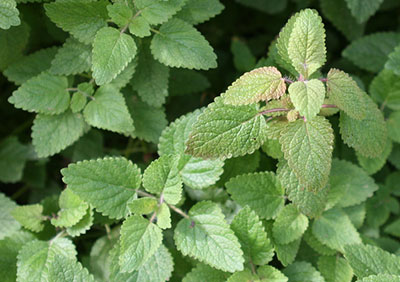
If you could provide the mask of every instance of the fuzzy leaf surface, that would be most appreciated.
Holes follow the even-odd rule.
[[[17,3],[13,0],[3,0],[0,4],[0,28],[4,29],[8,29],[12,26],[18,26],[21,22],[19,16],[19,12],[17,8],[16,9]]]

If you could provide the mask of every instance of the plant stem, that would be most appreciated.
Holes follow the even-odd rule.
[[[183,211],[175,206],[168,204],[169,207],[174,211],[179,214],[183,217],[189,219],[189,216]]]
[[[158,30],[151,28],[150,29],[151,31],[157,34],[161,34]]]
[[[294,81],[288,78],[284,77],[284,79],[283,77],[284,81],[290,84],[294,82]]]
[[[282,108],[275,108],[273,109],[265,110],[261,112],[257,113],[260,115],[262,115],[275,112],[286,111],[290,111],[290,109]]]
[[[26,184],[23,186],[12,195],[11,198],[12,200],[16,200],[18,198],[29,189],[29,186]]]
[[[323,103],[322,108],[337,108],[337,106],[332,104],[324,104]]]
[[[156,198],[156,197],[146,192],[139,190],[136,191],[138,195],[145,197]]]

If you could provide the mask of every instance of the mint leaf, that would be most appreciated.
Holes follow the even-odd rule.
[[[284,206],[284,190],[279,181],[273,172],[261,172],[257,173],[251,173],[237,176],[225,184],[227,188],[228,192],[232,196],[233,200],[242,206],[248,205],[253,210],[262,218],[270,219],[276,217]],[[246,186],[246,190],[242,188]]]
[[[98,30],[107,26],[106,20],[108,18],[106,6],[108,5],[108,1],[87,2],[78,0],[69,0],[67,1],[58,1],[44,5],[47,16],[59,27],[65,31],[70,33],[81,42],[87,44],[92,43]]]
[[[18,108],[31,112],[35,112],[45,114],[59,114],[65,111],[69,106],[70,96],[67,90],[68,84],[66,77],[56,76],[46,73],[41,73],[41,74],[28,80],[17,89],[9,99],[8,101]]]
[[[179,19],[172,19],[161,26],[159,32],[153,38],[151,44],[151,49],[152,53],[157,60],[166,65],[172,67],[180,67],[194,69],[202,69],[206,70],[217,66],[215,55],[212,48],[203,36],[191,25]]]
[[[125,220],[121,228],[121,245],[119,258],[120,272],[131,272],[136,270],[145,263],[155,253],[162,243],[162,234],[161,229],[141,216],[137,215],[132,215]]]
[[[170,210],[167,204],[166,203],[162,203],[158,209],[156,214],[157,216],[157,225],[162,229],[167,229],[171,228],[171,215]]]
[[[286,92],[286,86],[281,74],[275,67],[262,67],[254,70],[243,75],[232,84],[223,95],[224,103],[234,105],[245,105],[255,103],[261,101],[266,101],[279,98]]]
[[[222,12],[225,6],[218,0],[209,0],[201,1],[191,0],[187,0],[186,3],[180,11],[175,16],[189,23],[194,25],[202,23],[214,17]]]
[[[395,275],[383,274],[380,274],[376,275],[372,275],[356,281],[363,282],[396,282],[400,281],[400,276]]]
[[[42,213],[43,213],[43,206],[39,204],[34,204],[30,205],[18,206],[13,209],[11,213],[14,218],[25,228],[31,231],[35,232],[39,232],[43,230],[44,226],[43,222],[45,218],[44,217]]]
[[[140,14],[149,24],[153,25],[157,25],[165,22],[180,10],[186,1],[184,0],[155,1],[151,0],[136,0],[134,3],[136,7],[140,12]]]
[[[0,193],[0,240],[1,240],[6,237],[11,235],[17,231],[21,228],[21,226],[17,220],[12,216],[11,212],[17,207],[16,203],[7,197],[2,193]]]
[[[283,270],[283,273],[288,277],[289,281],[298,282],[308,281],[319,282],[323,282],[325,281],[323,277],[321,275],[310,263],[301,261],[300,262],[296,262],[290,265]]]
[[[207,77],[198,71],[186,69],[173,68],[170,72],[169,87],[169,91],[171,96],[184,95],[195,93],[199,93],[209,88],[210,87],[210,83]],[[187,83],[188,80],[191,83]]]
[[[379,8],[380,5],[382,4],[383,0],[362,0],[364,1],[358,0],[346,0],[348,6],[351,11],[352,14],[357,20],[360,23],[366,22]]]
[[[74,225],[70,227],[66,228],[66,232],[72,237],[76,237],[86,233],[91,227],[93,225],[94,219],[93,211],[91,207],[88,207],[85,214],[79,221],[79,222]]]
[[[71,259],[67,261],[63,255],[55,254],[47,270],[48,272],[48,278],[47,276],[48,281],[68,282],[71,281],[80,281],[95,282],[94,277],[90,274],[86,268],[84,268],[80,262]]]
[[[32,128],[32,142],[39,157],[47,157],[58,153],[78,140],[84,133],[87,126],[81,114],[75,114],[70,111],[57,115],[46,115],[38,114],[35,119]]]
[[[271,243],[267,236],[262,223],[256,213],[247,206],[240,211],[234,218],[231,224],[231,228],[234,232],[238,238],[245,256],[246,260],[251,262],[257,265],[262,265],[266,264],[272,260],[273,254],[273,248]]]
[[[205,160],[201,158],[197,158],[191,157],[185,164],[180,173],[181,173],[182,181],[188,186],[194,189],[201,189],[206,188],[214,184],[219,180],[220,176],[223,172],[223,161],[217,160]]]
[[[320,256],[317,263],[318,267],[319,272],[320,271],[326,282],[351,282],[353,277],[353,271],[348,262],[344,258],[331,256]]]
[[[119,219],[128,215],[129,211],[127,204],[132,200],[135,194],[135,190],[139,188],[141,181],[140,169],[129,160],[122,158],[106,158],[102,159],[79,162],[75,164],[71,164],[66,168],[62,169],[63,180],[71,190],[83,200],[91,205],[104,215],[114,218]]]
[[[291,84],[288,89],[289,94],[291,100],[297,111],[308,120],[309,120],[316,116],[319,112],[324,101],[325,95],[325,87],[322,82],[316,79],[312,79],[304,82],[302,81],[298,81]]]
[[[283,266],[287,266],[293,263],[298,253],[301,241],[301,238],[298,239],[288,244],[280,244],[273,242],[274,248],[278,259],[282,264]]]
[[[16,26],[20,25],[21,22],[19,18],[19,12],[17,8],[16,9],[16,4],[15,0],[5,0],[0,3],[0,28],[4,29],[8,29],[12,26]]]
[[[0,142],[0,181],[7,183],[14,183],[21,180],[29,151],[28,147],[20,143],[16,137],[9,137]]]
[[[397,75],[395,75],[392,71],[388,70],[382,70],[372,81],[369,88],[369,91],[373,100],[378,103],[382,104],[381,108],[386,106],[391,109],[396,111],[400,110],[400,93],[399,89],[400,85],[400,82]]]
[[[146,198],[141,198],[131,201],[133,202],[128,203],[128,207],[131,213],[137,214],[139,215],[144,214],[148,214],[155,211],[157,207],[158,201],[154,198],[150,198],[144,197]]]
[[[229,226],[225,221],[224,216],[217,204],[207,201],[195,204],[189,211],[189,218],[185,218],[180,221],[177,226],[174,233],[174,238],[177,248],[185,255],[189,255],[213,267],[224,271],[231,272],[239,271],[243,270],[243,253],[241,249],[238,240]]]
[[[131,36],[120,32],[119,30],[109,27],[104,27],[97,32],[93,44],[92,69],[94,79],[99,86],[110,82],[120,73],[125,69],[131,60],[135,57],[137,49],[136,44]]]
[[[263,116],[258,114],[258,110],[256,105],[239,106],[224,105],[218,98],[215,103],[211,104],[199,117],[197,121],[193,126],[193,130],[190,135],[189,139],[186,144],[187,146],[186,153],[190,154],[196,157],[209,158],[218,158],[222,159],[240,156],[251,153],[260,147],[266,138],[266,129],[267,125]]]
[[[337,254],[337,251],[330,248],[321,242],[313,235],[312,228],[309,228],[305,233],[303,237],[304,241],[315,251],[319,254],[322,255],[327,256],[331,256]]]
[[[392,70],[396,75],[400,75],[400,45],[396,47],[393,52],[389,54],[388,59],[388,60],[385,65],[385,69]]]
[[[387,161],[388,158],[391,153],[393,145],[391,140],[388,137],[384,149],[380,156],[374,158],[366,157],[356,152],[356,154],[358,161],[360,165],[367,173],[371,175],[374,174],[380,170],[381,170]]]
[[[306,189],[316,191],[323,188],[326,184],[328,180],[331,166],[331,158],[333,147],[333,132],[330,123],[324,117],[318,116],[306,122],[300,120],[290,123],[283,129],[279,141],[282,146],[282,150],[290,168],[294,171],[299,181]]]
[[[323,65],[326,60],[325,37],[325,31],[324,26],[320,17],[316,12],[310,9],[307,9],[300,12],[296,17],[290,36],[287,49],[288,50],[288,54],[294,68],[302,75],[307,78]]]
[[[241,72],[247,72],[255,68],[256,62],[256,58],[253,54],[246,42],[243,41],[237,38],[233,38],[231,42],[231,50],[233,57],[233,62],[236,69]]]
[[[400,143],[400,112],[392,112],[386,122],[387,126],[387,130],[389,138],[395,142]]]
[[[83,112],[86,122],[90,125],[95,127],[129,135],[134,131],[133,121],[130,115],[123,96],[114,86],[109,85],[105,85],[98,88],[93,99],[88,103]]]
[[[227,279],[229,275],[226,273],[222,271],[216,269],[204,264],[200,263],[198,263],[190,272],[186,274],[182,281],[183,282],[201,282],[206,281],[223,282]]]
[[[22,24],[16,27],[13,27],[7,30],[0,30],[0,43],[2,47],[0,51],[0,70],[4,70],[11,64],[15,62],[22,56],[22,52],[25,48],[27,44],[29,39],[30,29],[26,23],[22,22]]]
[[[129,24],[130,20],[133,16],[133,12],[131,8],[129,7],[127,3],[121,2],[116,2],[116,3],[108,5],[107,8],[108,14],[112,21],[120,27],[124,27],[125,25]]]

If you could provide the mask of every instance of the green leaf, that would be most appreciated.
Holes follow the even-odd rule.
[[[391,275],[387,274],[380,274],[376,275],[371,275],[360,280],[356,280],[359,282],[399,282],[400,280],[400,276]]]
[[[372,15],[376,13],[383,1],[384,0],[346,0],[348,6],[351,11],[352,14],[357,20],[360,23],[366,22]]]
[[[386,122],[387,122],[387,129],[389,138],[395,142],[400,143],[400,111],[398,112],[392,112],[388,118]]]
[[[352,224],[350,220],[346,214],[340,209],[331,209],[326,211],[318,218],[314,222],[312,226],[312,231],[314,236],[321,242],[331,248],[339,251],[343,251],[345,245],[352,244],[356,244],[361,243],[361,240],[359,234]]]
[[[120,74],[119,74],[108,84],[111,85],[118,89],[121,89],[128,85],[133,76],[136,71],[137,63],[137,57],[135,57]]]
[[[184,183],[191,188],[196,189],[201,189],[206,188],[214,184],[219,180],[220,176],[223,172],[223,168],[224,162],[219,160],[205,160],[201,158],[195,158],[191,157],[185,164],[180,173]]]
[[[326,282],[351,282],[353,275],[353,271],[348,262],[344,259],[340,257],[328,256],[321,256],[318,260],[318,268],[324,278]]]
[[[261,172],[257,173],[251,173],[237,176],[225,184],[227,188],[228,193],[232,195],[233,200],[242,206],[248,205],[253,210],[262,218],[270,219],[276,217],[284,206],[285,199],[284,198],[284,190],[279,181],[273,172]]]
[[[170,72],[169,85],[169,91],[171,96],[184,95],[195,93],[199,93],[205,90],[210,87],[210,83],[205,75],[204,75],[198,71],[186,69],[173,68]],[[190,83],[186,82],[190,81]]]
[[[11,103],[16,107],[30,112],[34,112],[46,114],[58,114],[64,112],[69,106],[70,96],[67,90],[68,84],[66,77],[56,76],[46,73],[41,73],[41,74],[27,81],[18,88],[8,100]]]
[[[253,54],[248,45],[244,41],[237,39],[239,38],[234,37],[231,42],[231,49],[230,47],[233,57],[233,62],[236,69],[237,70],[241,72],[247,72],[255,68],[256,62],[256,58]]]
[[[287,244],[292,242],[300,238],[308,227],[308,220],[306,216],[300,213],[294,205],[289,204],[285,206],[279,214],[274,222],[272,231],[273,233],[275,243],[276,242],[279,244]]]
[[[119,259],[120,268],[121,272],[131,272],[137,270],[155,253],[162,243],[162,233],[160,228],[141,216],[137,215],[132,215],[125,220],[121,228],[121,245]]]
[[[84,115],[86,122],[92,126],[103,129],[125,134],[131,134],[134,130],[133,121],[130,115],[123,96],[114,86],[107,85],[99,87],[94,96],[94,99],[88,103],[84,110]]]
[[[345,208],[343,210],[347,215],[356,229],[357,229],[361,228],[364,222],[366,215],[366,207],[365,203],[362,203],[362,204]]]
[[[202,282],[206,281],[221,282],[225,282],[226,280],[229,276],[228,274],[222,271],[216,269],[204,264],[200,263],[198,263],[190,272],[186,274],[182,281],[183,282]]]
[[[18,254],[17,271],[17,281],[49,281],[50,275],[49,269],[55,261],[57,256],[61,256],[61,260],[75,260],[76,253],[75,248],[72,242],[65,238],[56,238],[48,242],[35,240],[25,244]]]
[[[223,168],[223,173],[220,178],[217,184],[218,186],[222,186],[228,181],[232,178],[241,174],[255,172],[259,166],[260,162],[260,157],[261,155],[259,151],[255,151],[253,154],[235,158],[230,159],[225,161],[225,164]]]
[[[66,229],[67,232],[69,236],[76,237],[86,233],[91,227],[93,225],[94,217],[93,212],[91,207],[88,207],[85,214],[80,220],[79,222],[74,225],[67,228]]]
[[[174,232],[174,239],[178,249],[182,254],[191,256],[213,267],[224,271],[231,272],[239,271],[243,270],[243,253],[241,249],[238,240],[226,222],[220,208],[214,203],[205,201],[196,204],[189,210],[189,218],[182,219],[178,224]]]
[[[382,153],[385,147],[387,138],[387,133],[386,126],[382,112],[378,109],[376,104],[368,96],[364,96],[364,104],[366,108],[366,117],[362,120],[353,119],[345,113],[341,111],[340,118],[340,131],[343,141],[349,146],[354,148],[360,154],[367,157],[377,157]]]
[[[57,53],[51,63],[51,67],[49,71],[53,74],[58,75],[71,75],[90,71],[91,65],[91,45],[86,45],[71,37],[72,38],[68,38],[62,47],[58,49]]]
[[[86,83],[82,83],[78,85],[78,91],[74,93],[71,99],[70,107],[73,113],[77,113],[83,110],[87,103],[87,97],[88,97],[92,95],[94,91],[92,84]]]
[[[193,126],[193,130],[186,144],[187,146],[186,153],[190,154],[196,157],[209,158],[218,158],[222,159],[240,156],[251,153],[258,149],[266,139],[266,129],[267,125],[263,116],[258,114],[258,110],[256,105],[237,106],[225,105],[218,99],[215,103],[211,104],[199,117],[197,121]]]
[[[186,3],[180,11],[176,15],[176,17],[181,19],[193,25],[199,24],[204,22],[212,18],[221,13],[225,6],[218,0],[205,0],[201,1],[191,0],[187,0]]]
[[[9,81],[13,81],[16,85],[20,85],[24,83],[30,79],[37,76],[44,71],[48,70],[51,66],[52,61],[57,52],[57,48],[52,48],[42,49],[38,51],[27,56],[21,58],[16,62],[11,65],[4,71],[4,75],[6,76]]]
[[[284,244],[284,245],[273,242],[274,248],[278,259],[282,264],[283,266],[287,266],[293,263],[298,253],[301,241],[301,238],[298,239],[288,244]]]
[[[271,243],[267,236],[262,223],[256,213],[246,206],[235,216],[231,224],[231,228],[235,234],[238,238],[245,256],[246,260],[251,262],[257,265],[262,265],[266,264],[272,260],[273,254],[273,248]]]
[[[312,228],[309,228],[305,233],[303,237],[305,242],[315,251],[319,254],[322,255],[327,256],[331,256],[337,254],[337,251],[334,250],[330,248],[321,242],[314,236],[312,232]]]
[[[168,95],[169,68],[159,62],[155,60],[148,49],[147,45],[140,50],[139,55],[137,71],[135,73],[130,83],[131,83],[133,90],[137,91],[142,100],[151,106],[158,107],[162,106],[165,102]]]
[[[0,181],[7,183],[14,183],[19,181],[22,179],[23,173],[29,152],[28,147],[22,144],[18,141],[17,137],[9,137],[0,142]]]
[[[11,213],[14,218],[25,228],[31,231],[35,232],[39,232],[43,230],[44,226],[43,222],[45,218],[44,217],[42,213],[43,213],[43,206],[39,204],[35,204],[31,205],[18,206],[14,209],[13,209]]]
[[[106,6],[108,5],[108,1],[98,1],[94,2],[77,0],[70,0],[66,1],[58,1],[44,5],[47,15],[56,25],[64,30],[64,31],[69,32],[76,38],[83,43],[87,44],[92,43],[97,32],[102,28],[106,27],[107,23],[106,21],[108,17]]]
[[[369,88],[369,92],[371,93],[372,98],[375,102],[380,103],[383,107],[386,106],[391,109],[396,111],[400,110],[400,82],[399,77],[389,70],[382,70],[372,81]]]
[[[324,101],[325,95],[325,87],[322,82],[316,79],[312,79],[308,81],[298,81],[291,84],[288,89],[289,94],[291,100],[297,111],[308,120],[310,120],[318,114]]]
[[[389,55],[400,42],[400,34],[391,32],[382,32],[380,33],[376,33],[365,36],[354,41],[348,46],[343,50],[342,55],[351,61],[357,66],[362,69],[372,72],[378,72],[383,69]]]
[[[71,190],[86,202],[91,204],[100,212],[104,215],[114,218],[119,219],[128,215],[129,211],[127,204],[132,200],[135,194],[135,190],[140,187],[141,179],[140,169],[129,160],[122,158],[105,158],[96,160],[79,162],[75,164],[71,164],[66,168],[62,169],[63,180]]]
[[[59,199],[59,205],[60,209],[58,213],[56,218],[52,218],[51,221],[52,224],[57,227],[69,227],[74,225],[80,221],[86,213],[86,211],[89,207],[88,204],[83,201],[68,188],[61,192]]]
[[[371,175],[374,174],[383,168],[383,167],[386,163],[389,156],[392,150],[393,145],[391,140],[388,138],[383,152],[379,156],[374,158],[366,157],[362,155],[357,152],[356,153],[357,158],[360,165],[367,173]]]
[[[160,26],[159,33],[155,34],[151,43],[151,49],[152,53],[157,60],[166,65],[172,67],[180,67],[194,69],[202,69],[206,70],[217,66],[216,57],[211,46],[209,44],[199,31],[189,24],[179,19],[172,19]]]
[[[291,61],[294,68],[302,75],[307,78],[323,65],[326,60],[325,37],[325,31],[324,26],[320,17],[316,12],[310,9],[300,11],[296,18],[290,36],[287,49]]]
[[[0,70],[2,71],[8,67],[11,64],[17,61],[22,56],[22,52],[25,48],[27,44],[29,39],[30,29],[26,23],[22,22],[22,24],[16,27],[13,27],[7,30],[0,30],[0,44],[2,47],[0,50]]]
[[[138,37],[144,37],[149,36],[151,35],[150,26],[146,19],[142,17],[137,17],[132,19],[129,25],[129,29],[130,33]]]
[[[184,0],[155,1],[151,0],[136,0],[134,3],[137,9],[140,10],[140,14],[149,24],[153,25],[157,25],[167,21],[170,18],[180,10],[186,1]]]
[[[94,277],[90,274],[86,268],[84,268],[80,262],[71,259],[67,261],[63,255],[55,254],[51,262],[47,268],[48,274],[48,278],[47,276],[48,281],[67,282],[73,281],[77,281],[94,282]]]
[[[396,237],[400,237],[400,220],[397,219],[385,227],[384,232]]]
[[[47,157],[58,153],[78,140],[84,133],[87,126],[81,114],[75,114],[70,111],[57,115],[46,115],[38,114],[35,119],[32,128],[32,142],[39,157]]]
[[[163,155],[158,159],[154,161],[148,166],[144,172],[143,177],[143,185],[146,190],[151,193],[156,194],[162,194],[166,202],[170,204],[176,204],[180,201],[182,192],[182,181],[179,172],[178,166],[179,156],[173,155]]]
[[[379,188],[375,183],[374,179],[367,175],[367,173],[357,166],[349,162],[343,160],[333,159],[331,173],[329,182],[331,187],[331,191],[341,191],[337,206],[342,207],[347,207],[357,205],[365,201],[372,196],[375,191]]]
[[[294,282],[312,281],[313,282],[323,282],[325,281],[321,274],[309,263],[307,262],[295,262],[284,269],[283,272],[289,279],[289,281]]]
[[[128,203],[128,207],[131,213],[142,215],[140,214],[148,214],[155,211],[157,208],[157,204],[158,204],[157,200],[153,198],[149,198],[145,197],[146,198],[141,198],[133,200],[132,202]]]
[[[135,57],[137,50],[136,44],[131,36],[120,32],[119,30],[109,27],[104,27],[97,32],[93,44],[92,68],[93,74],[96,84],[101,85],[111,82],[115,77],[125,69],[131,60]]]
[[[285,158],[288,162],[289,167],[293,170],[302,186],[309,190],[317,191],[325,186],[328,180],[331,166],[331,158],[333,147],[333,131],[329,122],[324,117],[318,116],[306,122],[300,120],[290,123],[282,130],[279,142],[281,143]]]
[[[385,65],[385,69],[387,69],[393,71],[396,75],[400,75],[400,45],[396,47],[393,52],[389,54],[388,59],[388,60]]]
[[[358,244],[351,245],[347,245],[344,250],[345,250],[344,255],[347,260],[354,271],[355,275],[360,279],[368,276],[383,273],[396,275],[400,275],[400,258],[375,246]]]
[[[0,4],[0,28],[4,29],[8,29],[12,26],[17,26],[21,24],[21,22],[19,18],[19,12],[17,8],[16,7],[17,3],[13,0],[3,0]]]
[[[157,225],[162,229],[167,229],[171,228],[171,215],[170,210],[167,204],[166,203],[162,203],[159,208],[156,215],[157,215]]]
[[[252,104],[261,101],[266,101],[279,98],[286,92],[286,84],[280,72],[274,67],[262,67],[246,73],[236,80],[227,90],[223,95],[224,103],[234,105],[243,105]]]
[[[111,21],[118,25],[118,26],[123,28],[128,24],[129,24],[130,20],[133,16],[133,10],[129,7],[127,3],[121,2],[117,2],[107,6],[107,8],[108,14],[111,19]]]
[[[364,119],[366,115],[365,107],[363,101],[366,94],[359,88],[357,84],[349,75],[342,71],[335,69],[331,69],[327,76],[327,94],[330,101],[340,109],[342,110],[352,118],[360,120]]]
[[[2,193],[0,193],[0,240],[1,240],[6,237],[11,235],[17,231],[21,228],[21,226],[18,221],[17,222],[11,213],[17,206],[16,203],[7,197]]]

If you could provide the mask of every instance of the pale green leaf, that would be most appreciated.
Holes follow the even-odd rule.
[[[308,221],[307,217],[299,212],[297,208],[293,205],[286,205],[278,215],[276,219],[273,224],[272,232],[273,232],[274,241],[279,244],[287,244],[292,242],[300,238],[308,227]]]
[[[194,69],[203,69],[205,70],[217,67],[216,56],[213,51],[213,49],[199,31],[189,24],[179,19],[172,19],[161,26],[159,32],[153,38],[151,44],[152,53],[157,60],[166,65],[172,67],[180,67]]]
[[[366,22],[370,17],[376,13],[383,1],[384,0],[346,0],[348,6],[351,11],[352,14],[357,20],[360,23]]]
[[[299,111],[300,115],[305,117],[307,121],[310,120],[318,114],[324,101],[325,95],[325,87],[322,82],[316,79],[312,79],[308,81],[298,81],[291,84],[288,89],[289,94],[291,100],[297,111]]]
[[[267,236],[262,223],[256,213],[246,206],[235,216],[231,224],[231,228],[235,234],[238,238],[245,256],[246,260],[257,265],[262,265],[266,264],[272,260],[273,254],[273,248],[271,243]]]
[[[0,181],[7,183],[14,183],[22,179],[23,173],[28,156],[29,152],[29,148],[18,141],[17,137],[9,137],[0,142]]]
[[[398,275],[383,274],[379,274],[377,275],[371,275],[360,280],[357,280],[357,282],[400,282],[400,276]]]
[[[325,37],[325,31],[324,26],[320,17],[315,11],[308,9],[299,12],[293,25],[288,44],[288,54],[294,68],[302,75],[307,78],[323,65],[326,60]]]
[[[17,3],[13,0],[3,0],[0,4],[0,28],[4,29],[8,29],[12,26],[17,26],[21,24],[21,22],[19,18],[19,12],[17,8],[16,9]]]
[[[218,270],[207,265],[200,263],[199,263],[188,273],[185,276],[182,281],[183,282],[202,282],[206,281],[221,282],[225,282],[229,275],[226,273],[220,270]]]
[[[337,251],[333,249],[330,248],[321,242],[314,236],[312,232],[312,228],[309,228],[305,233],[303,237],[304,241],[316,252],[321,255],[327,256],[331,256],[337,254]]]
[[[91,207],[88,207],[84,216],[74,225],[66,228],[66,232],[72,237],[76,237],[86,233],[91,227],[93,224],[94,218],[93,211]]]
[[[220,176],[223,172],[223,168],[224,162],[219,160],[205,160],[201,158],[197,158],[191,157],[185,164],[180,173],[184,183],[191,188],[196,189],[201,189],[206,188],[214,184],[219,180]]]
[[[134,3],[137,9],[140,10],[140,15],[145,18],[148,23],[152,25],[157,25],[167,21],[170,18],[180,10],[186,1],[184,0],[155,1],[151,0],[136,0]]]
[[[84,117],[88,124],[95,127],[125,134],[131,134],[134,130],[133,121],[130,115],[123,95],[113,86],[107,85],[99,87],[94,96],[94,99],[88,103],[84,110]]]
[[[333,131],[328,120],[321,116],[317,116],[307,122],[300,120],[290,123],[282,130],[279,142],[281,143],[285,158],[288,162],[289,167],[293,170],[302,186],[309,190],[317,191],[325,186],[328,180],[331,166],[331,159],[333,147]]]
[[[388,56],[400,42],[400,34],[392,32],[383,32],[379,33],[376,33],[365,36],[354,41],[347,47],[343,50],[342,55],[351,61],[357,66],[362,69],[372,72],[378,72],[382,70],[388,58]]]
[[[158,201],[154,198],[144,197],[145,198],[141,198],[133,200],[133,201],[128,203],[128,207],[131,213],[142,215],[140,214],[148,214],[155,211],[157,208]]]
[[[105,158],[96,160],[79,162],[75,164],[71,164],[66,168],[62,169],[63,180],[71,190],[83,200],[91,204],[101,213],[110,217],[119,219],[128,215],[129,211],[127,204],[133,199],[136,189],[140,188],[141,178],[140,169],[129,160],[122,158]]]
[[[174,239],[178,249],[185,255],[191,256],[213,267],[224,271],[231,272],[239,271],[243,270],[243,253],[241,249],[238,240],[226,222],[220,208],[214,203],[206,201],[195,204],[189,211],[189,218],[185,218],[180,221],[177,226],[174,233]]]
[[[52,48],[42,49],[36,52],[23,57],[18,59],[18,61],[9,66],[4,72],[4,74],[9,81],[13,81],[15,84],[20,85],[24,83],[28,80],[38,75],[42,72],[47,70],[51,67],[51,63],[53,59],[57,52],[57,48],[53,47]]]
[[[81,282],[95,282],[94,277],[90,274],[86,268],[84,268],[80,262],[70,259],[65,259],[65,257],[61,255],[55,254],[51,261],[51,262],[47,268],[48,274],[47,281],[68,282],[72,281]]]
[[[87,126],[81,114],[75,114],[70,111],[57,115],[46,115],[38,114],[35,119],[32,128],[32,143],[39,157],[47,157],[58,153],[78,140],[84,133]]]
[[[385,69],[387,69],[393,71],[396,75],[400,75],[400,45],[396,47],[393,52],[389,54],[388,59],[388,60],[385,65]]]
[[[22,55],[22,53],[26,46],[28,42],[30,33],[30,28],[26,23],[22,22],[22,24],[18,26],[5,30],[0,29],[0,44],[2,47],[0,50],[0,70],[3,71],[11,64],[18,61]]]
[[[381,249],[381,248],[369,245],[355,244],[351,245],[346,245],[344,255],[347,260],[354,271],[355,275],[360,279],[368,276],[383,273],[396,275],[400,275],[400,258]]]
[[[360,154],[367,157],[378,157],[383,151],[387,141],[387,131],[386,126],[382,112],[378,109],[376,104],[368,96],[364,96],[364,102],[366,109],[366,117],[362,120],[357,120],[352,118],[345,113],[341,111],[340,120],[340,130],[341,136],[344,142],[345,143],[356,150]]]
[[[7,197],[2,193],[0,193],[0,240],[1,240],[6,237],[11,235],[17,231],[21,228],[21,226],[18,221],[17,222],[11,213],[17,206],[16,203]]]
[[[327,94],[330,101],[340,109],[342,110],[352,118],[361,120],[366,117],[366,112],[364,104],[364,99],[365,93],[361,90],[357,84],[349,75],[342,71],[335,69],[331,69],[327,76]]]
[[[237,176],[225,184],[230,195],[231,194],[234,201],[243,206],[247,205],[258,214],[261,218],[275,218],[284,206],[285,199],[284,198],[284,190],[279,181],[273,172],[261,172],[257,173],[251,173]]]
[[[25,228],[31,231],[35,232],[39,232],[43,230],[44,226],[43,222],[45,218],[44,219],[43,212],[43,206],[39,204],[33,204],[31,205],[17,206],[16,208],[12,210],[11,215]]]
[[[285,93],[286,85],[281,73],[274,67],[263,67],[244,74],[231,85],[223,95],[224,103],[234,105],[245,105],[255,103],[261,101],[266,101],[280,98]]]
[[[209,106],[198,118],[197,122],[193,126],[193,130],[190,135],[189,139],[186,144],[187,146],[186,153],[190,154],[197,157],[208,158],[218,158],[222,159],[241,156],[252,153],[262,145],[266,139],[266,129],[267,125],[263,116],[258,114],[258,108],[254,105],[238,106],[224,105],[220,99]]]
[[[293,263],[298,253],[301,241],[301,238],[298,239],[288,244],[280,244],[273,242],[274,248],[278,259],[282,264],[283,266],[287,266]]]
[[[75,247],[71,241],[65,238],[56,238],[48,242],[35,240],[25,244],[18,254],[17,271],[17,281],[55,281],[50,279],[49,269],[55,260],[57,256],[61,256],[62,260],[76,260],[75,258],[76,254]]]
[[[70,96],[67,90],[68,84],[66,77],[56,76],[46,73],[42,73],[39,75],[30,79],[20,86],[13,94],[8,101],[16,107],[30,112],[34,112],[46,114],[58,114],[64,112],[69,106]]]
[[[310,263],[306,262],[295,262],[284,269],[283,272],[288,278],[290,282],[305,282],[303,281],[312,282],[325,282],[324,278],[322,276]]]
[[[396,112],[392,112],[386,121],[387,123],[387,130],[389,138],[395,142],[400,143],[400,111]]]
[[[98,85],[102,85],[111,82],[117,75],[123,71],[136,55],[137,49],[136,44],[131,36],[121,32],[114,28],[108,27],[104,27],[97,32],[93,44],[92,69],[94,79]]]
[[[347,215],[356,229],[357,229],[361,228],[365,220],[366,216],[366,205],[365,203],[361,203],[363,204],[347,207],[342,210],[347,214]]]
[[[44,5],[47,15],[57,26],[70,33],[81,42],[87,44],[92,43],[97,32],[102,28],[108,26],[106,21],[108,17],[106,6],[108,5],[108,1],[92,1],[71,0],[67,1],[58,1]]]
[[[221,13],[225,6],[218,0],[205,0],[201,1],[193,0],[187,0],[186,3],[180,11],[175,16],[189,23],[194,25],[202,23],[212,18]]]
[[[90,45],[86,45],[71,37],[72,38],[68,38],[62,47],[58,49],[57,53],[51,63],[51,67],[49,71],[53,74],[60,75],[71,75],[90,71],[91,65],[91,54],[92,50]]]
[[[157,211],[157,225],[162,229],[167,229],[171,228],[171,215],[170,210],[167,204],[166,203],[162,203]]]
[[[320,217],[315,220],[312,226],[312,231],[314,236],[321,242],[331,248],[339,251],[343,251],[345,245],[352,244],[356,244],[361,243],[361,240],[359,234],[355,228],[346,214],[340,209],[335,208],[324,212]]]
[[[145,37],[151,35],[150,26],[146,19],[142,17],[137,17],[132,19],[129,25],[129,32],[138,37]]]
[[[94,92],[93,85],[88,83],[82,83],[78,85],[78,91],[74,93],[71,99],[70,106],[71,109],[73,113],[77,113],[83,110],[87,103],[87,97],[91,96]]]
[[[348,262],[344,258],[332,256],[321,256],[318,260],[318,268],[324,278],[326,282],[351,282],[353,275],[353,271]]]
[[[119,259],[120,268],[121,272],[131,272],[137,270],[155,253],[160,246],[162,241],[162,234],[161,229],[141,216],[137,215],[132,215],[125,220],[121,228],[121,245]]]
[[[128,24],[129,24],[130,20],[133,16],[133,11],[128,5],[126,2],[121,1],[113,4],[108,5],[107,8],[108,14],[111,19],[111,21],[118,25],[118,26],[123,28]]]
[[[400,110],[400,83],[399,76],[395,75],[392,71],[388,70],[383,70],[373,79],[370,85],[369,90],[372,98],[375,102],[380,103],[383,107],[387,107],[391,109],[396,111]]]

